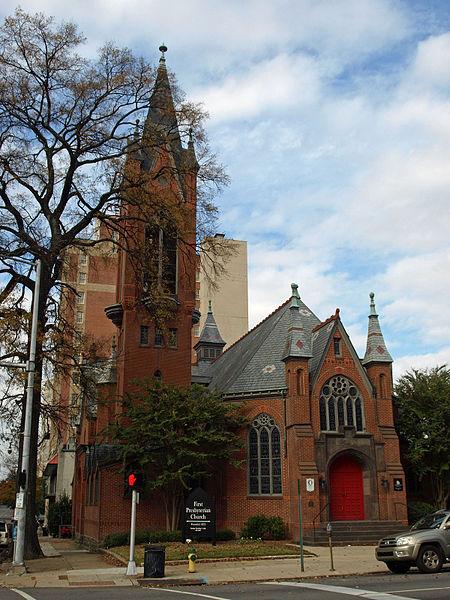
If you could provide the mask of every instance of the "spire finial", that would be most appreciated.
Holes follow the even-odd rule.
[[[163,42],[162,44],[159,48],[159,49],[161,52],[160,63],[165,63],[165,51],[166,53],[168,49],[167,47]]]
[[[298,291],[298,284],[294,283],[291,283],[292,297],[296,297],[296,298],[300,299],[300,297]]]
[[[298,286],[296,283],[292,283],[291,286],[291,291],[292,289],[291,296],[291,301],[290,308],[293,308],[298,309],[299,307],[299,303],[300,297],[298,291]]]
[[[212,303],[210,299],[208,302],[208,313],[211,313],[212,315]]]
[[[374,296],[375,296],[374,292],[372,292],[369,294],[370,300],[370,315],[374,315],[377,316],[375,304],[374,300]]]

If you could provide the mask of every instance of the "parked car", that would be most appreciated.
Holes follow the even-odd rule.
[[[8,525],[5,521],[0,521],[0,547],[7,547],[10,541],[10,531]]]
[[[376,549],[376,559],[385,563],[392,573],[405,573],[414,565],[423,573],[435,573],[440,571],[445,561],[450,560],[450,510],[439,510],[422,518],[408,530],[385,538],[380,540]]]

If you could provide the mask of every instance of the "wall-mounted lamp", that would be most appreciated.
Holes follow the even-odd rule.
[[[320,491],[325,491],[327,487],[327,483],[325,479],[321,478],[319,480]]]
[[[389,488],[389,481],[386,479],[382,479],[381,481],[381,485],[383,488],[383,489],[387,491]]]

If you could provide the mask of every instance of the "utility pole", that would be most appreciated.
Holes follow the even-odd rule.
[[[25,419],[23,435],[23,440],[22,459],[20,467],[19,481],[20,489],[16,496],[17,536],[14,548],[13,566],[24,566],[25,529],[26,525],[30,453],[31,428],[36,355],[36,348],[39,302],[41,270],[41,260],[29,261],[21,258],[21,262],[35,265],[36,269],[36,277],[33,298],[32,321],[29,354],[29,358],[26,367],[28,373],[26,398],[24,410],[25,410]]]

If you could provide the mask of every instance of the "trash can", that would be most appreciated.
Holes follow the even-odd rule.
[[[165,574],[165,547],[163,546],[150,545],[145,548],[144,555],[144,578],[162,578]]]

